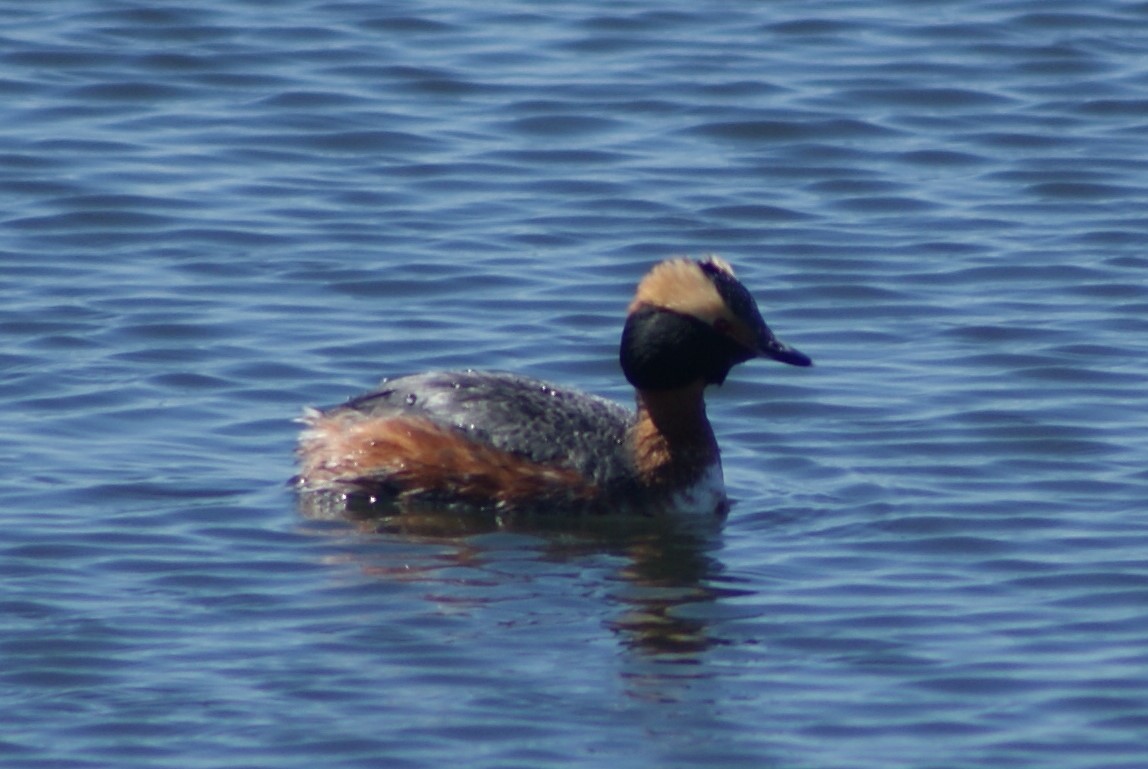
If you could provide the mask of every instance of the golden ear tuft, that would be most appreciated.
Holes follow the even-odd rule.
[[[728,264],[714,256],[699,262],[684,258],[669,259],[658,264],[649,271],[639,284],[634,298],[629,307],[631,313],[641,307],[655,307],[690,315],[712,325],[715,320],[728,314],[725,303],[710,277],[706,274],[705,269],[716,269],[733,274]]]

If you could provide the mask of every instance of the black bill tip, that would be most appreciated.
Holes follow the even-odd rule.
[[[803,353],[775,339],[773,339],[761,349],[761,355],[786,364],[802,367],[808,367],[812,365],[812,359]]]

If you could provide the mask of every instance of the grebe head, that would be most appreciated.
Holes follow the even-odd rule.
[[[717,257],[709,257],[703,260],[673,259],[657,264],[640,282],[630,308],[621,343],[620,360],[626,379],[639,390],[664,390],[680,388],[700,381],[706,384],[721,384],[733,366],[756,357],[765,357],[796,366],[809,366],[812,362],[809,357],[781,342],[766,325],[750,293],[736,278],[730,265]]]

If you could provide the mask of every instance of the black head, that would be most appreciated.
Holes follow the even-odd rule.
[[[627,379],[636,388],[648,390],[674,389],[700,380],[707,384],[721,384],[733,366],[755,357],[768,357],[791,365],[810,366],[811,359],[778,340],[763,320],[752,296],[736,278],[728,264],[714,257],[699,262],[682,259],[670,260],[657,265],[639,284],[622,337],[620,360]]]

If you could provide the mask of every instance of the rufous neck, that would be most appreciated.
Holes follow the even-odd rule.
[[[637,390],[638,421],[650,421],[655,430],[673,442],[684,441],[690,443],[698,441],[711,442],[713,434],[707,418],[703,394],[705,383],[700,380],[684,387],[667,390]]]

